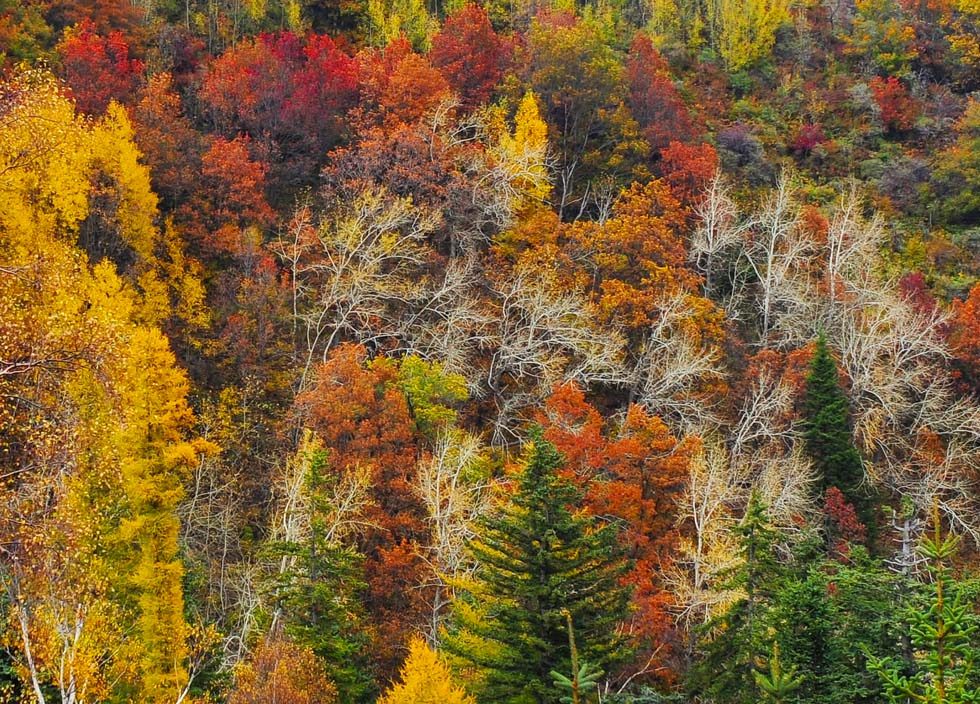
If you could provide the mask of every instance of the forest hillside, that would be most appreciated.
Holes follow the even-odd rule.
[[[980,2],[970,0],[372,0],[0,0],[0,701],[15,704],[587,704],[956,704],[980,700]]]

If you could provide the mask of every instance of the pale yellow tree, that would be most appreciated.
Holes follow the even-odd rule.
[[[704,2],[689,0],[650,0],[650,20],[648,28],[657,44],[664,47],[684,46],[692,53],[698,53],[705,44],[716,53],[729,71],[739,71],[769,56],[775,43],[777,29],[792,21],[792,0],[708,0]]]
[[[768,56],[774,46],[777,30],[792,19],[790,14],[791,0],[710,0],[708,4],[708,25],[711,30],[712,42],[729,71],[738,71]]]

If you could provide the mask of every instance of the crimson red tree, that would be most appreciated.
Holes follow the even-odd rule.
[[[433,39],[429,60],[440,71],[460,97],[464,107],[471,108],[488,102],[511,61],[513,50],[512,44],[495,33],[484,8],[475,4],[467,4],[447,18],[440,32]]]
[[[667,61],[656,49],[648,36],[638,32],[632,43],[627,64],[627,72],[629,84],[629,104],[634,118],[653,152],[658,152],[666,147],[672,141],[686,141],[695,137],[699,132],[672,79]]]
[[[392,677],[403,655],[402,649],[409,635],[423,622],[424,599],[420,586],[425,567],[416,544],[426,537],[425,511],[412,486],[419,454],[418,439],[405,396],[397,385],[398,363],[382,358],[368,362],[365,347],[346,344],[336,349],[318,371],[316,386],[297,397],[297,407],[306,425],[317,433],[329,453],[330,470],[342,475],[366,467],[370,473],[370,502],[363,517],[365,527],[356,547],[366,556],[367,605],[375,639],[371,654],[380,675]]]
[[[112,99],[125,103],[133,94],[140,83],[144,67],[143,63],[129,57],[129,48],[121,32],[115,31],[105,36],[100,35],[94,22],[86,18],[78,25],[66,31],[65,36],[57,48],[61,58],[64,77],[79,110],[87,114],[102,114]]]

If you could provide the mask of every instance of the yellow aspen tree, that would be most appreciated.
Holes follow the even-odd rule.
[[[514,131],[512,135],[502,128],[497,147],[492,151],[497,165],[505,169],[510,186],[518,203],[517,208],[528,202],[541,202],[547,199],[551,191],[551,185],[548,173],[548,128],[541,115],[537,97],[533,91],[527,91],[520,102],[514,118]]]
[[[119,700],[176,702],[187,693],[190,678],[186,670],[188,628],[183,617],[182,568],[178,558],[176,507],[187,472],[206,445],[186,440],[194,421],[185,398],[189,387],[161,332],[146,321],[141,295],[107,258],[93,264],[77,240],[103,188],[105,202],[121,203],[112,220],[151,256],[160,239],[148,214],[135,211],[156,205],[144,170],[139,166],[122,111],[112,111],[101,126],[80,119],[53,79],[42,72],[26,72],[3,85],[8,107],[0,117],[0,547],[0,583],[8,606],[2,639],[18,656],[18,673],[42,703],[45,691],[59,691],[63,702]],[[118,173],[93,185],[92,175]]]
[[[92,259],[101,259],[103,255],[114,261],[122,274],[134,283],[140,293],[139,317],[141,322],[157,325],[172,316],[193,325],[203,323],[203,290],[201,266],[185,256],[182,240],[169,222],[163,234],[155,223],[159,216],[158,197],[152,190],[149,170],[141,161],[142,155],[135,143],[132,125],[125,109],[115,102],[109,104],[106,115],[91,129],[90,141],[91,147],[90,180],[92,184],[89,219],[98,218],[105,224],[96,234],[99,242],[82,242]],[[104,200],[112,205],[97,207]]]
[[[704,20],[700,3],[689,0],[649,0],[650,19],[646,27],[655,45],[659,48],[686,48],[691,55],[696,55],[704,45]]]
[[[429,15],[423,0],[367,0],[367,14],[371,43],[377,46],[386,46],[403,34],[416,50],[428,50],[431,44],[431,38],[438,29],[438,22]]]
[[[768,56],[775,42],[776,31],[791,19],[790,10],[791,0],[714,0],[708,3],[708,24],[713,30],[712,43],[729,71],[739,71]]]
[[[122,238],[132,249],[138,259],[148,263],[154,259],[154,247],[159,236],[153,221],[158,215],[158,201],[151,189],[149,171],[139,160],[141,155],[134,142],[133,130],[125,108],[114,102],[109,105],[105,116],[95,125],[91,135],[93,167],[97,172],[102,172],[119,200],[114,215]]]

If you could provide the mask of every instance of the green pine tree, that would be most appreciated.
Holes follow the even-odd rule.
[[[792,701],[802,704],[868,704],[881,701],[879,682],[866,669],[866,652],[880,654],[890,652],[899,639],[901,610],[898,606],[901,577],[869,557],[863,549],[855,548],[851,554],[851,563],[846,565],[830,560],[797,569],[779,590],[771,617],[781,650],[780,658],[783,665],[805,675],[802,682],[792,695]]]
[[[758,704],[760,693],[755,677],[757,666],[768,658],[772,645],[772,632],[770,614],[775,596],[786,578],[785,569],[776,558],[775,549],[781,535],[771,524],[766,505],[754,492],[741,523],[736,530],[740,537],[740,564],[722,587],[727,590],[738,589],[745,595],[732,604],[727,611],[707,624],[701,648],[703,657],[691,670],[688,683],[691,693],[722,704]]]
[[[930,605],[925,609],[910,609],[908,615],[912,645],[915,652],[914,664],[895,657],[881,658],[870,656],[868,662],[868,669],[877,674],[884,685],[886,701],[894,704],[974,704],[980,701],[980,684],[975,666],[977,619],[972,604],[963,601],[964,590],[956,585],[947,573],[947,565],[956,553],[958,540],[954,535],[941,536],[939,516],[935,510],[933,537],[924,539],[919,551],[929,560],[928,569],[932,577]]]
[[[824,337],[820,336],[817,341],[816,353],[811,363],[806,380],[804,422],[807,451],[820,478],[820,498],[831,487],[837,487],[855,508],[863,520],[868,524],[869,501],[863,487],[864,471],[861,457],[853,443],[848,417],[848,400],[839,382],[837,365],[830,353]]]
[[[307,468],[305,488],[308,497],[309,533],[302,541],[276,543],[269,549],[273,555],[291,557],[292,568],[278,575],[276,581],[277,604],[286,631],[296,643],[308,647],[322,660],[331,679],[336,684],[341,704],[358,704],[375,700],[376,688],[367,666],[368,635],[365,628],[361,596],[366,587],[363,576],[363,555],[329,536],[325,519],[333,509],[327,499],[330,483],[338,481],[337,476],[323,472],[328,465],[328,451],[314,444],[300,449],[300,458]]]
[[[608,673],[630,654],[616,626],[626,617],[629,592],[620,581],[628,566],[617,543],[617,529],[577,510],[583,494],[557,473],[565,460],[536,430],[528,447],[525,464],[512,500],[496,515],[481,523],[478,539],[468,546],[482,567],[468,593],[456,601],[453,625],[445,640],[446,649],[479,674],[478,697],[482,703],[558,704],[563,693],[554,685],[552,672],[573,672],[567,621],[572,620],[580,660]]]
[[[764,673],[760,672],[755,672],[755,681],[762,694],[762,701],[774,704],[785,704],[791,694],[797,690],[805,679],[798,675],[795,667],[784,669],[780,663],[778,641],[773,644],[772,654],[768,661],[768,672]]]

